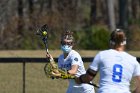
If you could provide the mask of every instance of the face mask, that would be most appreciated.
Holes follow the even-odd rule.
[[[68,53],[72,50],[72,46],[66,45],[61,45],[61,49],[64,53]]]

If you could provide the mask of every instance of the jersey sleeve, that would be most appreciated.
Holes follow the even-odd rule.
[[[95,71],[98,71],[99,67],[100,59],[100,53],[98,53],[93,60],[89,67],[90,68]]]
[[[72,64],[70,65],[80,65],[81,60],[82,60],[80,55],[78,54],[74,54],[73,56],[72,54],[71,61],[72,59]]]
[[[135,67],[134,71],[133,76],[140,76],[140,65],[137,61]]]

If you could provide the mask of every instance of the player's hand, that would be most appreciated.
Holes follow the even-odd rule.
[[[52,77],[59,78],[61,77],[61,73],[58,72],[58,73],[54,71],[52,71],[51,74]]]
[[[53,61],[54,60],[51,54],[47,53],[46,56],[49,60],[49,61]]]
[[[61,78],[64,79],[68,79],[68,75],[61,75]]]
[[[64,79],[74,79],[75,77],[75,76],[68,74],[61,74],[61,78]]]

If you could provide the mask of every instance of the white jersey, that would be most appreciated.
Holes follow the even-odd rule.
[[[129,54],[125,52],[119,52],[115,50],[111,49],[103,51],[102,51],[97,54],[94,59],[90,66],[90,68],[96,71],[100,70],[100,87],[98,91],[98,93],[130,93],[130,82],[133,76],[140,76],[140,64],[136,61],[136,57],[134,57]]]
[[[76,50],[71,50],[67,57],[64,59],[64,55],[62,53],[58,58],[58,67],[61,69],[66,70],[70,70],[72,66],[73,65],[77,65],[79,66],[76,74],[75,75],[76,77],[80,77],[79,76],[86,73],[82,59],[78,52],[74,51]],[[80,84],[80,85],[75,83],[75,80],[73,79],[69,79],[69,86],[67,92],[68,93],[95,93],[94,91],[94,87],[92,85],[86,84]]]

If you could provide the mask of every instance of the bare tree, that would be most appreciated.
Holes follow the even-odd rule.
[[[126,29],[128,25],[128,5],[126,4],[128,4],[127,0],[119,0],[119,27],[124,28],[122,29]]]
[[[107,0],[108,10],[109,23],[109,27],[112,32],[116,27],[115,17],[114,6],[114,0]]]
[[[24,22],[23,19],[23,1],[21,0],[17,0],[18,4],[17,10],[18,12],[18,24],[17,29],[20,35],[22,35],[23,34],[21,30],[23,30],[24,23],[22,22]]]
[[[90,0],[91,4],[90,8],[91,6],[90,17],[90,24],[92,25],[96,23],[96,10],[97,4],[96,6],[97,1],[95,0]]]
[[[140,7],[139,2],[140,4],[139,0],[133,0],[131,1],[132,7],[132,13],[133,19],[137,20],[140,16],[140,8],[139,10]]]

